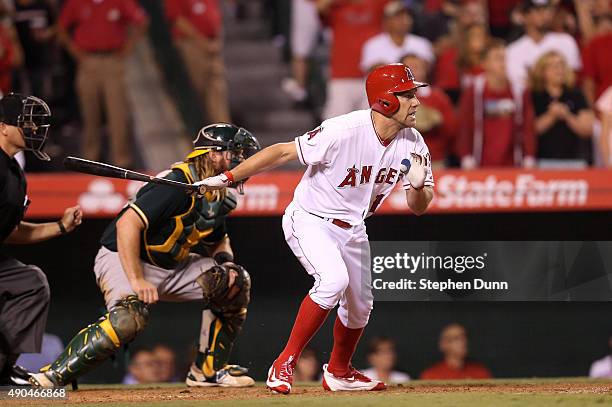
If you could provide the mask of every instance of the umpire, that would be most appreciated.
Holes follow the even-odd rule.
[[[49,156],[42,151],[47,136],[51,114],[49,108],[45,102],[33,96],[24,97],[17,94],[9,94],[0,100],[0,385],[28,385],[28,376],[26,371],[15,364],[20,353],[40,353],[43,333],[46,322],[50,297],[49,288],[45,274],[35,265],[26,265],[8,255],[3,243],[20,244],[28,244],[40,242],[72,231],[82,222],[82,212],[78,206],[67,208],[61,220],[55,222],[36,224],[23,221],[29,201],[26,193],[27,185],[24,173],[14,157],[17,152],[24,150],[30,151],[39,159],[49,161]]]

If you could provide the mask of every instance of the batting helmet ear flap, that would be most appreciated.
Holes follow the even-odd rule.
[[[392,116],[399,108],[399,101],[395,95],[391,93],[384,95],[387,97],[379,97],[374,104],[371,105],[372,110],[376,111],[386,116]]]

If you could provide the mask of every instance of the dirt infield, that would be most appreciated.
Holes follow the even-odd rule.
[[[318,385],[310,384],[296,385],[290,396],[281,396],[270,393],[259,383],[256,387],[245,389],[211,388],[187,388],[181,385],[139,386],[128,388],[124,386],[87,386],[77,391],[68,391],[68,400],[2,400],[1,404],[6,406],[29,405],[61,405],[114,404],[121,405],[159,403],[165,405],[193,405],[188,402],[205,401],[239,401],[246,400],[263,402],[263,399],[276,398],[276,400],[293,400],[319,398],[331,395]],[[540,381],[517,380],[511,381],[462,382],[435,383],[429,382],[415,382],[402,386],[392,386],[385,392],[385,396],[445,394],[502,395],[580,395],[602,396],[600,403],[612,402],[612,381],[556,381],[552,380]],[[355,393],[333,394],[336,401],[341,401],[335,397],[355,396]],[[278,404],[272,400],[267,400],[272,404]]]

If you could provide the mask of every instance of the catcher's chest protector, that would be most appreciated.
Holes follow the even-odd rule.
[[[177,264],[188,256],[192,247],[196,245],[207,236],[212,233],[215,227],[221,223],[224,217],[236,207],[236,202],[232,195],[228,193],[225,199],[208,201],[207,196],[199,199],[192,195],[189,207],[185,212],[168,219],[167,224],[160,228],[154,233],[145,233],[145,244],[147,256],[152,264],[168,269],[175,268]],[[189,183],[193,183],[198,180],[195,169],[192,164],[182,163],[171,167],[183,172]]]

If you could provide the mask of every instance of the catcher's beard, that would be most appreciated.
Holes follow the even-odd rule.
[[[196,157],[191,160],[195,167],[199,180],[202,180],[217,175],[221,172],[214,169],[214,164],[207,153]],[[212,194],[212,200],[223,200],[226,196],[227,191],[226,188],[222,188],[222,189],[209,192]]]

